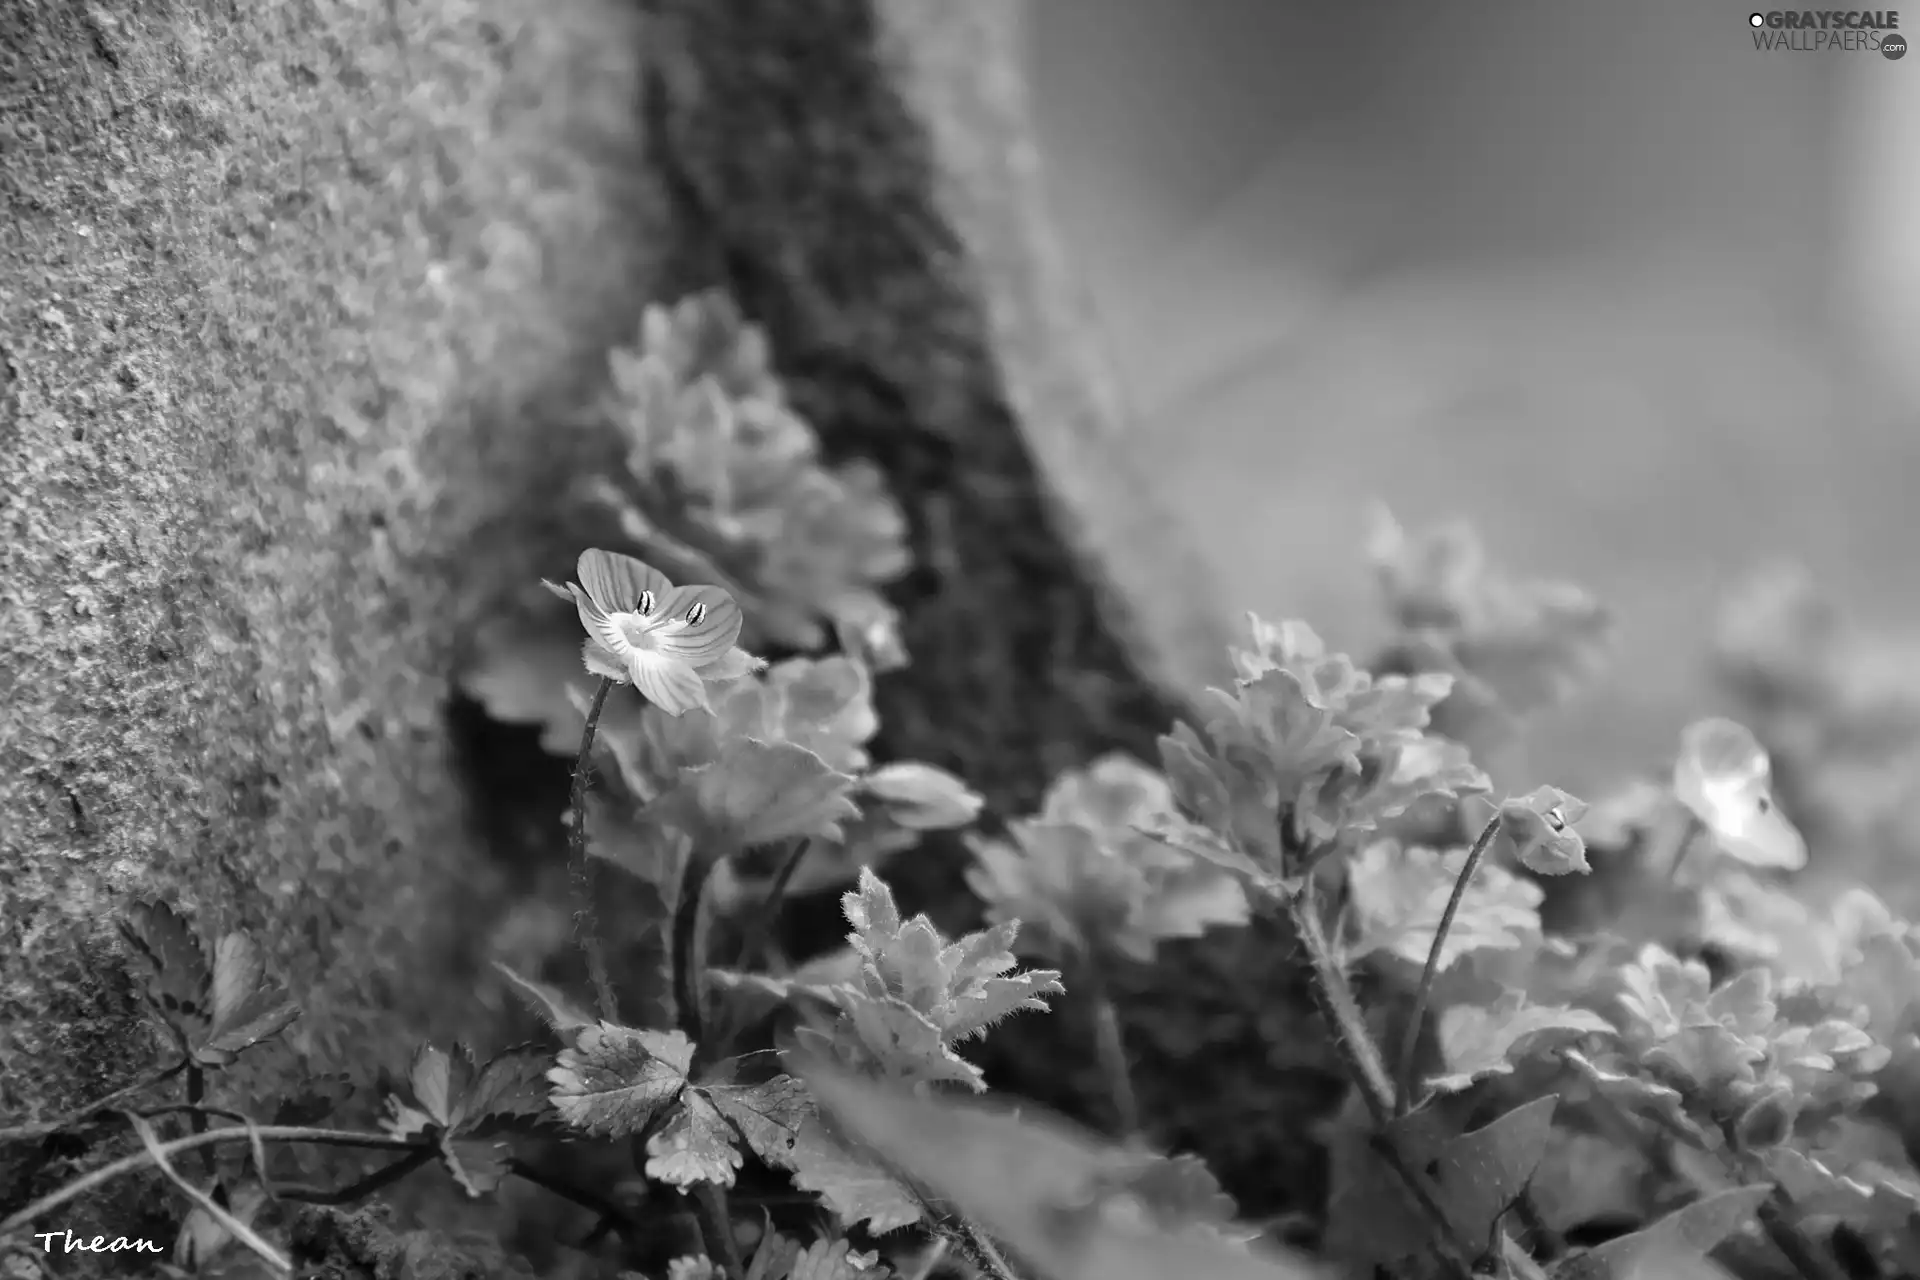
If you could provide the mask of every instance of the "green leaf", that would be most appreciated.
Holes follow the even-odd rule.
[[[1043,1121],[990,1106],[949,1101],[883,1088],[819,1065],[803,1073],[811,1093],[845,1133],[1008,1246],[1051,1280],[1276,1280],[1318,1280],[1324,1273],[1303,1260],[1259,1251],[1227,1238],[1209,1225],[1173,1231],[1145,1219],[1125,1196],[1100,1195],[1102,1177],[1137,1166],[1140,1154],[1103,1147],[1057,1121]]]
[[[1119,955],[1150,963],[1162,939],[1198,937],[1213,925],[1246,922],[1246,897],[1237,880],[1140,832],[1142,824],[1175,819],[1173,793],[1165,779],[1126,756],[1112,753],[1084,769],[1065,772],[1050,787],[1038,818],[1010,823],[1011,841],[968,838],[978,864],[967,872],[968,885],[987,903],[989,919],[997,923],[1018,922],[1030,950],[1063,960],[1106,959]]]
[[[146,968],[140,991],[151,1012],[172,1034],[183,1051],[202,1066],[225,1067],[247,1048],[280,1035],[301,1014],[298,1005],[288,998],[284,987],[266,974],[264,960],[250,935],[239,930],[221,937],[210,969],[204,949],[188,924],[164,903],[135,903],[116,921],[121,935]]]
[[[754,1154],[771,1167],[791,1169],[794,1164],[794,1151],[801,1130],[814,1113],[812,1101],[799,1080],[784,1074],[753,1086],[709,1085],[701,1090]]]
[[[817,1116],[802,1126],[793,1151],[794,1186],[815,1193],[849,1227],[862,1227],[874,1233],[886,1233],[921,1221],[926,1212],[918,1197],[866,1155],[855,1152]]]
[[[1702,1258],[1752,1221],[1758,1208],[1774,1190],[1770,1184],[1735,1188],[1705,1197],[1672,1212],[1641,1231],[1608,1242],[1563,1262],[1552,1272],[1552,1280],[1636,1280],[1668,1274],[1663,1268],[1677,1268]]]
[[[1362,847],[1348,863],[1348,889],[1356,935],[1346,952],[1353,959],[1384,951],[1413,966],[1424,966],[1469,851],[1464,848],[1445,851],[1406,845],[1396,840],[1376,840]],[[1483,862],[1463,895],[1440,956],[1442,973],[1463,956],[1480,949],[1514,950],[1539,936],[1542,888],[1490,862]]]
[[[783,1280],[888,1280],[893,1271],[878,1264],[876,1253],[857,1253],[847,1240],[816,1241],[795,1257]],[[747,1280],[761,1280],[750,1273]],[[766,1280],[778,1280],[770,1275]]]
[[[714,1104],[699,1089],[689,1089],[680,1094],[680,1103],[665,1126],[647,1142],[646,1175],[683,1189],[701,1181],[731,1186],[744,1158],[734,1149],[732,1132]]]
[[[478,1197],[494,1190],[506,1174],[512,1149],[496,1135],[535,1132],[549,1116],[542,1077],[546,1064],[545,1054],[527,1045],[507,1050],[477,1069],[472,1053],[457,1043],[450,1054],[425,1043],[418,1048],[409,1066],[405,1095],[389,1093],[383,1128],[396,1137],[431,1144],[449,1173],[470,1196]]]
[[[840,837],[840,823],[859,816],[848,794],[855,779],[832,769],[815,753],[794,744],[741,739],[726,743],[714,764],[683,772],[680,782],[644,810],[645,819],[734,848],[811,836]]]
[[[1920,1182],[1888,1171],[1876,1171],[1865,1180],[1837,1173],[1824,1162],[1789,1147],[1777,1147],[1765,1152],[1766,1168],[1799,1213],[1813,1217],[1835,1217],[1870,1232],[1900,1233],[1911,1230],[1920,1216]]]
[[[636,1030],[604,1022],[581,1031],[574,1046],[563,1050],[547,1076],[552,1085],[551,1102],[566,1124],[595,1136],[624,1137],[640,1133],[659,1110],[677,1100],[685,1086],[695,1046],[682,1033]]]
[[[891,822],[908,831],[946,830],[965,826],[977,819],[985,800],[962,781],[946,771],[919,762],[898,762],[880,766],[861,779],[861,791],[877,800]]]
[[[1380,1141],[1391,1142],[1406,1167],[1425,1179],[1455,1236],[1478,1253],[1494,1250],[1498,1223],[1522,1193],[1547,1150],[1557,1098],[1550,1096],[1532,1101],[1463,1136],[1450,1136],[1434,1113],[1420,1110],[1394,1121]],[[1329,1208],[1329,1247],[1354,1263],[1388,1266],[1433,1249],[1430,1222],[1389,1162],[1374,1149],[1374,1139],[1356,1123],[1343,1134],[1334,1199]]]
[[[1669,1086],[1636,1076],[1603,1069],[1581,1053],[1563,1048],[1560,1058],[1581,1076],[1591,1088],[1611,1105],[1649,1117],[1671,1134],[1698,1148],[1705,1149],[1709,1144],[1706,1136],[1688,1114],[1682,1094]]]
[[[1612,1025],[1590,1010],[1561,1006],[1537,1006],[1528,1004],[1523,993],[1509,990],[1493,1006],[1455,1005],[1444,1011],[1439,1020],[1439,1041],[1449,1072],[1428,1082],[1439,1092],[1452,1092],[1467,1088],[1479,1079],[1508,1073],[1529,1054],[1547,1052],[1591,1035],[1613,1033]]]
[[[924,914],[903,922],[886,883],[869,869],[862,869],[858,890],[842,896],[843,909],[852,928],[848,941],[862,961],[861,974],[867,998],[896,997],[927,1019],[947,1042],[969,1039],[1013,1012],[1047,1009],[1044,997],[1062,991],[1058,972],[1047,970],[1018,971],[1012,946],[1018,935],[1017,925],[1007,924],[969,934],[948,945]]]
[[[209,1017],[192,1047],[196,1059],[209,1066],[226,1066],[247,1048],[277,1036],[301,1015],[299,1008],[288,996],[284,987],[266,975],[264,961],[250,935],[236,930],[224,936],[217,945],[211,981]]]

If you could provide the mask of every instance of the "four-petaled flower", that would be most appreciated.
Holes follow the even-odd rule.
[[[1590,871],[1584,840],[1574,826],[1588,809],[1586,803],[1550,786],[1542,786],[1524,796],[1507,799],[1499,809],[1500,830],[1512,843],[1521,862],[1537,873],[1553,875]]]
[[[574,603],[589,637],[583,654],[588,671],[618,681],[632,683],[644,697],[674,717],[696,708],[711,710],[706,684],[741,678],[758,668],[760,662],[735,646],[743,623],[739,605],[725,589],[716,586],[676,587],[661,573],[635,558],[592,548],[581,554],[576,568],[581,582],[561,586],[545,581],[547,588]]]

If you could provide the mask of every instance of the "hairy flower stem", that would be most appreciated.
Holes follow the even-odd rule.
[[[1409,1017],[1402,1032],[1399,1054],[1395,1115],[1405,1115],[1411,1110],[1415,1099],[1419,1040],[1433,988],[1439,973],[1446,940],[1466,892],[1500,824],[1497,814],[1483,828],[1468,854],[1445,907],[1427,958]]]
[[[580,749],[573,773],[571,791],[571,823],[569,835],[569,864],[575,899],[575,929],[595,992],[600,1016],[609,1022],[619,1022],[618,1008],[596,919],[595,871],[588,856],[586,833],[586,801],[591,771],[591,753],[601,713],[615,682],[602,676],[587,713]]]
[[[938,1239],[946,1242],[982,1276],[989,1280],[1021,1280],[983,1231],[965,1218],[935,1218],[934,1230]]]
[[[1116,1006],[1096,961],[1088,960],[1081,967],[1080,982],[1089,1004],[1094,1023],[1095,1043],[1098,1060],[1106,1086],[1118,1136],[1129,1137],[1138,1132],[1140,1121],[1139,1110]]]
[[[1461,1280],[1473,1280],[1479,1250],[1462,1240],[1425,1178],[1409,1164],[1394,1143],[1390,1127],[1395,1111],[1394,1087],[1340,965],[1334,955],[1320,919],[1318,901],[1310,882],[1289,904],[1289,914],[1310,963],[1313,995],[1339,1054],[1368,1109],[1376,1130],[1372,1147],[1398,1178],[1429,1221],[1438,1254]],[[1496,1237],[1496,1251],[1515,1280],[1532,1280],[1545,1274],[1502,1230]]]

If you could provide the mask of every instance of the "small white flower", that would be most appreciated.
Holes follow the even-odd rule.
[[[1771,794],[1771,769],[1768,754],[1748,728],[1729,719],[1713,718],[1692,723],[1684,731],[1673,779],[1674,796],[1702,822],[1721,849],[1741,862],[1760,867],[1799,870],[1807,864],[1808,851],[1802,835],[1779,809]]]
[[[735,646],[743,623],[739,605],[725,589],[715,586],[677,587],[656,570],[635,558],[591,548],[578,561],[579,584],[544,584],[556,594],[573,601],[589,637],[583,655],[589,671],[633,686],[646,698],[674,717],[696,708],[711,710],[706,685],[744,677],[762,664]]]

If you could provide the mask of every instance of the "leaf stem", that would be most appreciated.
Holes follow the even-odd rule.
[[[1468,854],[1445,907],[1428,954],[1409,1017],[1402,1032],[1398,1062],[1395,1115],[1406,1115],[1412,1108],[1415,1096],[1419,1040],[1434,985],[1440,971],[1446,940],[1469,885],[1501,823],[1497,813],[1481,831]]]
[[[1372,1149],[1387,1163],[1428,1218],[1438,1250],[1461,1280],[1472,1280],[1475,1251],[1462,1241],[1427,1183],[1408,1164],[1393,1141],[1389,1127],[1394,1117],[1394,1087],[1341,969],[1335,959],[1319,917],[1318,902],[1310,881],[1289,903],[1289,913],[1309,959],[1313,995],[1336,1047],[1374,1122]]]
[[[701,1182],[694,1187],[690,1196],[710,1258],[715,1258],[729,1280],[745,1280],[745,1268],[734,1233],[724,1191],[714,1182]]]
[[[743,972],[750,972],[764,962],[771,943],[773,931],[787,892],[815,842],[811,838],[803,837],[794,840],[776,872],[741,941],[736,967]]]
[[[569,835],[569,863],[575,899],[575,928],[595,992],[600,1016],[607,1021],[619,1022],[618,1006],[596,920],[595,870],[587,854],[586,823],[586,802],[592,766],[590,757],[600,717],[615,681],[602,676],[591,701],[572,778],[570,802],[572,820]]]
[[[1086,993],[1094,1023],[1095,1045],[1100,1068],[1104,1077],[1119,1136],[1130,1137],[1139,1130],[1140,1120],[1137,1098],[1131,1079],[1130,1068],[1116,1006],[1096,962],[1090,959],[1081,965],[1080,979]]]
[[[381,1166],[354,1182],[339,1188],[321,1188],[302,1185],[272,1184],[269,1189],[274,1197],[301,1203],[323,1206],[339,1206],[353,1203],[389,1185],[431,1161],[435,1154],[432,1148],[421,1145],[398,1159]]]
[[[604,1222],[610,1222],[619,1226],[631,1226],[629,1216],[611,1202],[592,1192],[574,1185],[541,1170],[516,1157],[508,1160],[508,1171],[513,1175],[558,1197],[569,1201],[597,1215]]]
[[[703,1046],[703,1028],[705,1008],[706,920],[707,893],[713,873],[726,855],[724,851],[695,846],[683,875],[671,923],[670,967],[672,987],[678,1007],[680,1028],[695,1045],[697,1054]]]
[[[295,1126],[235,1126],[217,1129],[164,1143],[155,1148],[164,1157],[206,1146],[252,1140],[307,1143],[368,1149],[407,1150],[417,1146],[414,1142],[385,1134]],[[0,1222],[0,1238],[111,1181],[151,1165],[153,1156],[145,1150],[97,1168],[35,1201]]]

